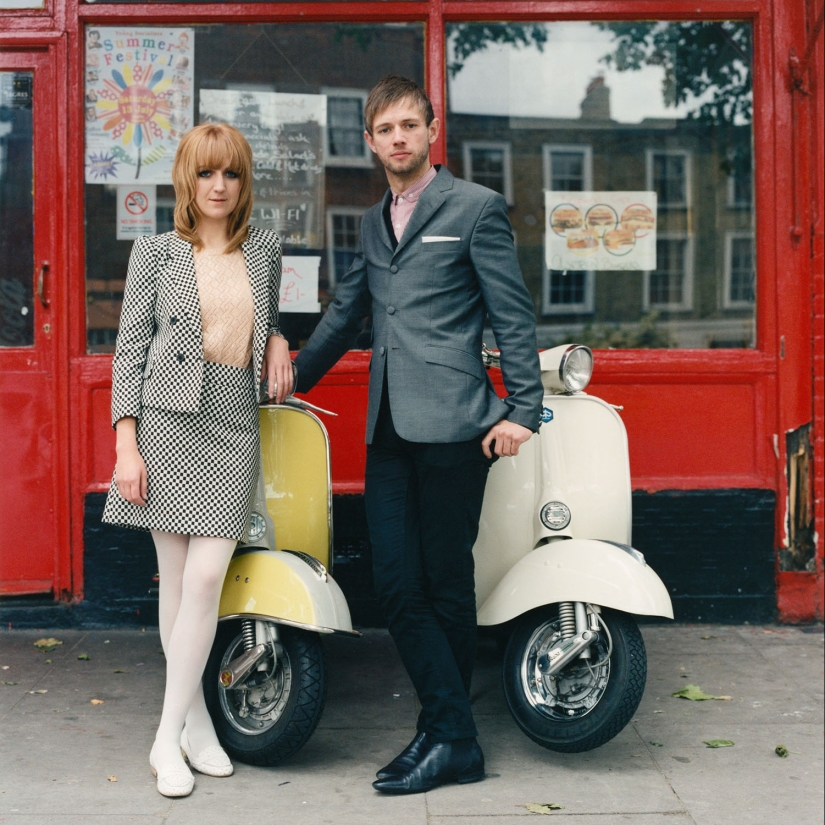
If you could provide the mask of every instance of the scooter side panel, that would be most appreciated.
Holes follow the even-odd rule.
[[[536,608],[565,601],[587,602],[637,615],[652,615],[673,618],[672,604],[664,584],[653,570],[619,547],[605,542],[583,539],[572,539],[553,542],[533,550],[509,570],[478,611],[478,623],[484,626],[500,624]]]
[[[330,568],[331,523],[330,516],[330,489],[328,443],[323,426],[313,415],[298,409],[283,407],[265,407],[260,410],[262,472],[265,490],[266,506],[275,528],[275,549],[304,552],[318,559],[326,568]]]
[[[345,597],[336,582],[328,575],[320,576],[300,558],[289,553],[264,550],[259,552],[247,552],[233,558],[226,575],[219,607],[219,618],[242,615],[278,620],[316,629],[320,632],[338,631],[352,633],[352,623]]]

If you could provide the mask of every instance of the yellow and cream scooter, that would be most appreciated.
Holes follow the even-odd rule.
[[[332,527],[329,441],[326,429],[313,411],[335,415],[291,396],[282,405],[266,404],[260,407],[261,466],[247,543],[239,545],[229,567],[220,599],[218,632],[204,673],[204,692],[220,741],[232,758],[252,764],[273,765],[297,751],[311,736],[323,711],[326,687],[321,636],[334,633],[355,636],[345,596],[330,574],[332,566]]]

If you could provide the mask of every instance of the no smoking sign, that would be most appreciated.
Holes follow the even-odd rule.
[[[152,185],[137,186],[130,184],[118,186],[117,219],[117,240],[132,240],[142,235],[156,235],[156,187]]]

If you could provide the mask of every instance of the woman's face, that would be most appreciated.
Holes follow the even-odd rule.
[[[195,201],[203,220],[225,222],[237,207],[241,188],[241,182],[237,173],[227,167],[220,169],[203,169],[199,171]]]

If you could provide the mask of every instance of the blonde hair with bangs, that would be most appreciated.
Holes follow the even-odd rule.
[[[196,197],[199,173],[204,170],[218,170],[226,168],[236,173],[240,180],[240,191],[237,207],[229,217],[227,230],[229,239],[224,253],[234,252],[246,239],[248,234],[248,224],[252,209],[252,151],[246,139],[236,128],[224,123],[204,123],[193,128],[183,136],[176,153],[172,170],[172,179],[176,195],[174,214],[174,224],[177,234],[198,249],[203,245],[197,232],[198,222],[202,215],[196,204]]]

